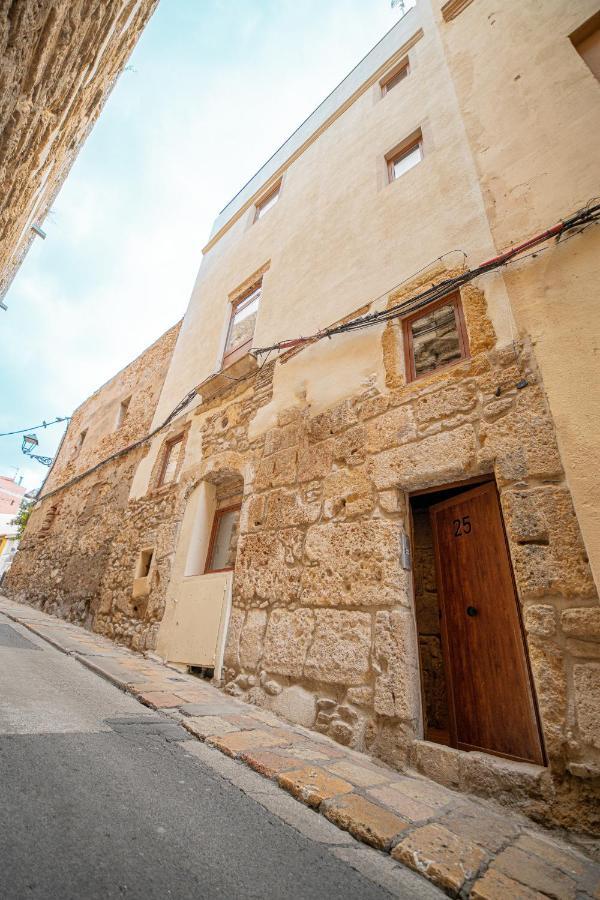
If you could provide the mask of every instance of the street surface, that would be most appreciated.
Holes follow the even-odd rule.
[[[143,706],[21,626],[0,615],[0,895],[3,899],[90,900],[97,898],[307,898],[442,898],[441,892],[376,851],[365,847],[258,775],[192,738],[185,730],[165,716]]]

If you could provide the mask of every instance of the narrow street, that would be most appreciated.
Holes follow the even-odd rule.
[[[198,898],[329,898],[442,897],[442,893],[380,853],[365,847],[245,767],[198,743],[182,728],[161,714],[150,710],[19,625],[0,614],[0,850],[3,900],[27,898]]]

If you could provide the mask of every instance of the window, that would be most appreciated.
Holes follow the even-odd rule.
[[[160,486],[174,482],[178,473],[178,466],[183,446],[183,435],[171,440],[166,443],[163,462],[158,484]]]
[[[127,416],[130,403],[131,399],[131,395],[124,400],[120,403],[118,412],[116,425],[116,429],[119,429],[123,424]]]
[[[81,450],[85,441],[89,429],[85,429],[80,432],[75,448],[74,447],[73,456],[77,456]]]
[[[579,54],[596,78],[600,81],[600,11],[598,11],[574,32],[570,35],[570,39],[573,45]]]
[[[281,182],[279,182],[273,190],[272,190],[257,203],[254,221],[256,221],[263,217],[264,214],[275,205],[278,200],[281,186]]]
[[[141,551],[138,558],[135,577],[138,578],[145,578],[149,575],[154,552],[153,548],[146,548]]]
[[[233,305],[223,359],[223,367],[230,365],[247,352],[251,347],[254,333],[256,320],[262,291],[262,282],[256,284],[244,295],[233,304]]]
[[[418,164],[423,159],[422,140],[420,134],[417,139],[401,149],[393,152],[387,158],[389,182],[394,181]]]
[[[240,504],[216,510],[215,514],[205,570],[206,573],[230,570],[234,568],[239,530],[239,524],[241,508]]]
[[[407,377],[408,381],[414,380],[469,356],[468,343],[459,293],[454,293],[406,317],[403,321],[404,342]]]
[[[384,96],[406,78],[409,73],[409,64],[408,60],[404,60],[403,62],[382,79],[380,83],[382,96]]]

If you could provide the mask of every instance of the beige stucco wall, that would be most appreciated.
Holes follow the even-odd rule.
[[[445,23],[438,11],[436,19],[482,189],[488,221],[498,249],[543,230],[600,194],[600,85],[567,37],[598,10],[597,0],[582,0],[566,5],[558,0],[545,0],[540,4],[510,0],[500,5],[489,0],[475,0],[453,22]],[[600,279],[600,231],[595,228],[510,269],[504,278],[519,331],[530,334],[548,396],[567,477],[596,580],[600,585],[600,481],[597,470],[600,435],[600,312],[597,289]]]

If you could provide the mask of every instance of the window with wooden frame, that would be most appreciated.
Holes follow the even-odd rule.
[[[252,345],[255,327],[262,291],[262,280],[256,283],[244,294],[233,303],[223,358],[223,368],[227,367],[249,351]]]
[[[411,381],[443,368],[469,356],[467,334],[459,291],[455,292],[405,317],[402,321],[407,380]]]
[[[238,542],[241,507],[241,501],[215,511],[205,569],[205,573],[229,571],[234,568]]]
[[[166,442],[163,459],[158,481],[158,487],[174,482],[178,473],[178,466],[183,446],[183,434]]]
[[[263,217],[277,202],[279,198],[281,187],[281,182],[278,182],[273,188],[256,203],[254,221],[257,221]]]
[[[388,172],[388,177],[390,182],[395,181],[412,168],[420,163],[423,158],[423,143],[420,131],[415,139],[402,145],[398,148],[386,156]]]
[[[381,79],[380,84],[382,96],[385,96],[391,90],[403,81],[408,75],[410,71],[409,61],[406,57],[404,60]]]

